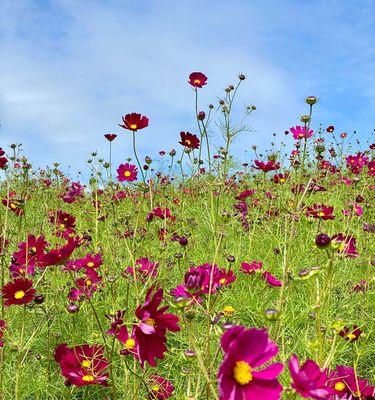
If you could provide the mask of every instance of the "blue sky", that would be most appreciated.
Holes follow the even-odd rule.
[[[161,149],[167,150],[178,146],[177,140],[180,130],[196,131],[193,93],[186,81],[190,71],[202,71],[209,77],[208,85],[200,91],[202,108],[222,95],[222,88],[233,82],[240,71],[248,76],[238,99],[240,107],[251,103],[258,107],[250,123],[255,132],[238,139],[233,150],[240,155],[254,143],[263,147],[271,141],[273,132],[281,133],[296,122],[305,109],[303,100],[306,95],[317,95],[320,99],[312,126],[334,124],[339,132],[357,130],[362,137],[368,137],[373,129],[373,118],[375,114],[375,19],[375,2],[371,0],[268,0],[145,1],[115,0],[2,0],[0,8],[0,148],[14,142],[22,142],[26,153],[34,164],[40,166],[57,161],[76,172],[95,149],[105,155],[108,146],[103,137],[104,133],[119,133],[114,152],[116,162],[124,161],[131,153],[131,137],[116,125],[124,114],[134,111],[150,116],[150,128],[139,133],[139,148],[142,155],[154,155]],[[218,135],[213,142],[221,144]]]

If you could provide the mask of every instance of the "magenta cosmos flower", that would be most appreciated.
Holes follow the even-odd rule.
[[[138,354],[142,367],[146,361],[152,366],[156,366],[155,358],[162,359],[166,350],[166,331],[178,332],[180,329],[178,316],[171,314],[165,312],[170,308],[166,306],[159,308],[160,304],[163,300],[163,289],[159,288],[155,293],[153,287],[147,291],[145,302],[137,307],[135,314],[140,323],[134,326],[134,331],[138,344]]]
[[[151,375],[149,378],[149,382],[151,395],[151,399],[164,400],[171,397],[173,393],[174,389],[174,387],[170,381],[160,376],[156,375]]]
[[[221,345],[225,355],[218,374],[218,383],[220,400],[276,400],[281,398],[282,387],[277,379],[283,369],[282,363],[263,365],[277,355],[278,351],[277,345],[269,339],[267,331],[254,328],[248,329],[242,326],[235,326],[226,331],[222,337],[221,341]]]
[[[207,84],[207,76],[200,72],[192,72],[189,76],[189,84],[197,88],[203,88],[201,87]]]
[[[128,163],[124,164],[120,164],[118,168],[117,169],[118,176],[117,177],[118,181],[123,182],[132,182],[136,180],[137,176],[138,170],[136,166]]]
[[[108,373],[107,375],[108,362],[104,355],[104,350],[103,346],[97,345],[91,345],[85,344],[69,348],[66,343],[56,346],[54,358],[59,365],[60,365],[61,373],[66,379],[67,384],[72,384],[76,386],[84,386],[97,384],[107,386]]]
[[[147,127],[149,123],[149,119],[145,116],[142,116],[141,114],[133,112],[122,117],[123,124],[119,124],[119,126],[125,129],[135,132],[138,130],[143,129]]]
[[[358,252],[356,248],[356,239],[352,236],[346,236],[342,233],[339,233],[331,237],[331,241],[332,247],[338,250],[340,254],[342,254],[347,257],[354,258],[358,257],[359,256]]]
[[[262,261],[258,261],[254,260],[250,262],[252,263],[242,262],[241,266],[240,271],[241,272],[252,275],[253,274],[254,274],[262,269],[263,265]]]
[[[318,400],[331,399],[331,391],[327,386],[328,372],[325,370],[321,371],[318,365],[313,360],[307,360],[301,367],[297,355],[292,355],[289,361],[289,368],[291,375],[293,381],[291,385],[296,392],[304,398],[309,398]]]
[[[291,133],[292,132],[294,139],[299,140],[303,139],[307,139],[311,137],[313,135],[314,131],[311,129],[307,129],[307,127],[301,126],[297,126],[290,128]]]
[[[309,207],[307,207],[306,215],[307,217],[311,217],[315,219],[328,220],[332,220],[335,218],[333,214],[334,210],[334,206],[327,206],[323,204],[313,204],[313,206]]]

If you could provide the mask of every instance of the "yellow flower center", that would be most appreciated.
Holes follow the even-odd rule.
[[[131,124],[130,127],[132,130],[136,130],[137,128],[137,124]]]
[[[187,145],[191,145],[191,141],[187,139],[186,138],[185,142]]]
[[[127,171],[124,172],[124,176],[126,177],[130,177],[131,176],[131,172],[127,170]]]
[[[86,284],[87,286],[91,286],[92,285],[92,281],[90,280],[86,280]]]
[[[91,261],[87,263],[87,266],[90,268],[94,267],[95,264]]]
[[[12,209],[16,209],[17,208],[15,204],[14,203],[10,203],[10,208]]]
[[[323,211],[319,211],[321,212],[318,212],[318,216],[321,217],[325,216],[325,213]]]
[[[21,290],[17,291],[16,291],[14,295],[14,298],[18,300],[18,299],[22,299],[25,295],[25,292]]]
[[[135,345],[135,340],[131,338],[127,339],[125,343],[125,348],[128,350],[130,350],[134,349]]]
[[[343,382],[340,381],[336,383],[335,382],[334,389],[337,391],[342,391],[344,390],[346,386]]]
[[[223,312],[226,316],[230,316],[234,314],[235,309],[231,306],[225,306],[223,310]]]
[[[349,333],[345,336],[350,340],[352,340],[356,338],[356,335],[352,333]]]
[[[286,182],[285,181],[285,179],[284,178],[280,178],[279,182],[280,181],[282,183]]]
[[[82,378],[82,380],[86,382],[90,382],[94,381],[94,377],[91,375],[84,375]]]
[[[89,368],[91,364],[91,361],[89,360],[83,360],[81,364],[82,367],[85,368]]]
[[[60,228],[63,229],[65,228],[65,224],[61,223],[63,224],[60,224]]]
[[[298,134],[298,136],[299,138],[303,138],[305,136],[303,135],[305,134],[302,133]]]
[[[237,361],[234,368],[233,373],[235,381],[241,385],[245,385],[252,381],[253,378],[252,373],[252,369],[250,365],[246,362],[244,361]]]
[[[219,282],[221,285],[225,284],[226,280],[225,278],[221,278],[219,281]]]
[[[158,392],[160,389],[160,387],[156,385],[155,385],[151,387],[151,390],[154,392]]]
[[[196,84],[200,84],[201,82],[201,80],[199,79],[195,79],[194,82]]]
[[[155,326],[155,320],[151,318],[148,318],[144,323],[149,326],[153,326],[151,327]]]

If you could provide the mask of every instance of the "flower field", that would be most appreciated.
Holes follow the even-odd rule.
[[[227,86],[215,104],[201,105],[200,94],[210,82],[202,72],[192,72],[188,78],[196,131],[176,133],[175,149],[161,149],[155,158],[138,152],[137,140],[141,134],[152,138],[152,118],[132,111],[113,123],[115,129],[103,137],[109,151],[103,156],[93,152],[87,162],[91,174],[79,181],[62,174],[59,163],[43,169],[30,164],[19,143],[0,147],[0,253],[1,277],[0,356],[0,400],[88,399],[267,400],[288,399],[375,400],[375,317],[374,234],[375,144],[351,134],[316,124],[318,98],[307,96],[295,125],[283,128],[263,154],[253,143],[248,121],[256,115],[256,106],[240,107],[236,96],[247,79],[241,73],[234,84]],[[132,153],[118,166],[111,162],[122,136],[132,137]],[[232,143],[241,135],[253,157],[241,161],[231,153]]]

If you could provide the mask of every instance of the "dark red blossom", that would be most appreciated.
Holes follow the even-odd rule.
[[[343,338],[349,342],[353,342],[357,341],[363,332],[362,331],[357,325],[353,325],[353,326],[351,329],[346,326],[339,332],[339,335]]]
[[[4,306],[18,305],[27,304],[31,302],[35,297],[36,290],[32,287],[33,283],[32,280],[21,277],[15,279],[11,282],[7,283],[2,289],[2,294],[3,302]]]
[[[145,116],[142,116],[141,114],[133,112],[122,117],[123,124],[119,124],[119,126],[125,129],[135,132],[141,129],[143,129],[147,127],[149,123],[149,119]]]
[[[118,136],[115,134],[105,134],[104,137],[110,142],[111,142]]]
[[[333,206],[327,206],[323,204],[314,204],[313,206],[309,207],[307,207],[306,215],[307,217],[311,217],[316,219],[327,220],[332,220],[335,218],[333,214],[334,208]]]
[[[264,171],[262,172],[267,172],[275,170],[277,170],[280,168],[280,164],[277,162],[273,160],[270,160],[266,162],[266,163],[259,160],[254,160],[255,165],[254,168],[260,170]]]
[[[207,76],[200,72],[192,72],[189,76],[189,84],[197,88],[203,88],[201,87],[207,84]]]
[[[163,289],[154,290],[152,287],[147,291],[145,302],[136,308],[135,315],[140,322],[134,326],[135,336],[138,342],[138,354],[142,367],[146,361],[152,366],[156,366],[156,358],[160,359],[164,358],[164,354],[167,350],[166,343],[166,331],[176,332],[180,330],[179,324],[179,319],[176,315],[166,313],[169,307],[166,306],[159,308],[160,304],[163,300]]]
[[[188,132],[181,131],[180,133],[181,141],[179,141],[180,144],[187,148],[194,149],[198,149],[200,144],[200,141],[197,136]]]
[[[55,360],[60,366],[62,375],[66,378],[67,384],[71,384],[77,386],[83,386],[99,384],[100,385],[107,386],[108,375],[107,370],[109,365],[107,360],[104,356],[104,350],[103,346],[97,345],[91,345],[85,344],[69,348],[65,342],[56,347],[54,356]]]

